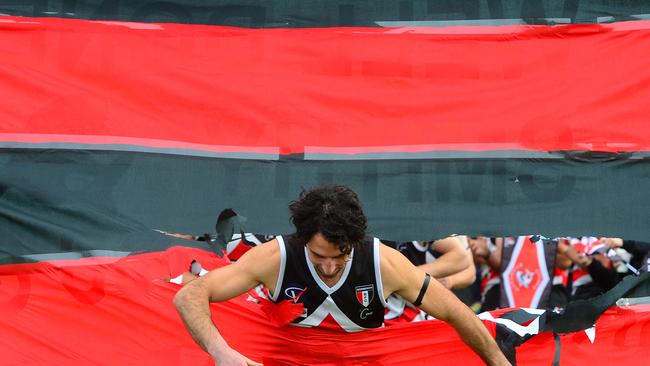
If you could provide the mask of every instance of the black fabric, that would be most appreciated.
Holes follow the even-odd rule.
[[[385,239],[404,241],[447,236],[452,233],[481,234],[489,236],[506,236],[529,232],[542,232],[548,237],[584,232],[622,236],[632,239],[646,237],[645,224],[650,221],[650,177],[647,173],[650,160],[618,161],[593,164],[560,159],[546,160],[530,159],[331,161],[312,161],[293,156],[274,161],[206,158],[146,153],[26,149],[2,149],[0,156],[0,263],[25,261],[24,255],[75,251],[83,254],[92,249],[137,251],[162,249],[178,244],[205,247],[202,243],[178,239],[157,233],[153,229],[182,233],[202,233],[213,231],[216,213],[227,207],[248,218],[246,231],[263,234],[273,234],[292,231],[287,206],[303,188],[323,183],[324,171],[335,182],[348,185],[359,194],[368,218],[370,234]],[[409,192],[412,186],[420,187],[422,193],[416,201]],[[600,207],[616,207],[616,216]],[[410,165],[419,165],[418,173],[410,173]],[[589,212],[589,215],[576,215],[571,212]]]
[[[561,357],[561,340],[559,334],[555,333],[553,335],[556,348],[553,361],[551,365],[554,366],[559,366],[562,364],[560,363]]]
[[[245,218],[239,215],[233,210],[230,208],[226,208],[219,213],[215,226],[216,234],[214,241],[217,244],[225,246],[232,238],[235,232],[239,231],[241,233],[241,237],[244,238],[244,233],[245,231],[242,225],[246,220]]]
[[[633,256],[629,263],[635,268],[640,270],[647,269],[647,258],[650,251],[650,242],[645,242],[633,240],[624,240],[622,248],[629,252]]]
[[[375,328],[383,326],[384,314],[384,307],[380,298],[384,293],[378,290],[375,272],[373,238],[368,238],[361,247],[356,248],[351,259],[351,269],[344,283],[335,291],[329,295],[345,316],[360,327],[367,328]],[[285,242],[286,256],[286,264],[281,287],[274,290],[278,293],[276,301],[292,300],[304,305],[307,314],[296,319],[293,323],[298,323],[314,312],[328,296],[326,292],[322,290],[311,273],[307,263],[308,259],[305,254],[305,246],[296,244],[291,236],[282,236]],[[371,287],[371,299],[368,305],[364,307],[357,297],[357,291]],[[298,299],[293,298],[297,292],[304,291]]]
[[[560,365],[561,346],[558,334],[570,333],[584,330],[592,327],[603,312],[613,305],[620,298],[634,294],[638,296],[646,296],[650,293],[640,292],[638,290],[650,291],[650,273],[645,273],[640,276],[629,276],[625,278],[616,286],[609,291],[597,297],[586,300],[577,301],[570,303],[561,312],[547,311],[540,315],[531,314],[521,309],[513,310],[503,314],[500,318],[509,319],[520,325],[526,324],[539,316],[539,332],[553,332],[556,345],[556,351],[552,365]],[[517,365],[516,348],[536,335],[520,336],[503,324],[497,324],[496,331],[496,341],[501,350],[513,366]]]
[[[317,27],[340,26],[375,26],[382,21],[474,20],[497,19],[520,19],[529,24],[551,24],[558,22],[597,23],[599,17],[607,17],[599,21],[628,20],[632,14],[650,14],[650,4],[642,0],[572,0],[556,1],[518,0],[458,1],[454,0],[398,1],[323,0],[304,2],[281,0],[266,1],[260,0],[245,1],[241,0],[216,1],[188,0],[131,0],[127,1],[107,0],[47,0],[24,2],[12,0],[0,0],[0,13],[24,16],[47,16],[110,20],[207,24],[252,27]]]
[[[425,273],[425,277],[423,283],[421,287],[418,295],[416,299],[413,303],[414,307],[419,307],[422,303],[423,298],[429,285],[431,278],[431,276],[427,273]]]
[[[520,336],[502,324],[497,323],[496,328],[496,340],[497,344],[508,360],[513,366],[517,365],[516,358],[516,348],[535,335],[527,335],[523,337]],[[503,314],[500,318],[511,320],[521,325],[529,322],[540,316],[532,314],[520,309],[515,310]],[[544,314],[540,322],[544,322]]]
[[[408,259],[412,263],[417,266],[421,265],[426,264],[426,257],[427,249],[421,250],[415,246],[413,242],[409,241],[410,242],[404,242],[397,244],[396,249]]]
[[[557,308],[564,308],[568,303],[568,298],[567,294],[566,289],[563,285],[553,285],[551,289],[549,300],[549,304],[548,308],[552,309]]]
[[[493,285],[486,293],[484,298],[482,302],[480,312],[491,311],[500,308],[501,287],[497,284]]]
[[[400,242],[387,240],[382,240],[382,244],[383,243],[397,250],[408,259],[412,263],[417,266],[419,266],[427,263],[427,252],[434,258],[439,258],[443,254],[431,248],[430,242],[425,242],[427,247],[423,250],[419,249],[421,248],[416,247],[413,241],[404,242]]]
[[[584,300],[596,297],[604,293],[605,291],[601,286],[594,282],[591,282],[580,286],[576,289],[575,293],[570,296],[570,301],[580,300]]]
[[[588,272],[592,279],[592,281],[577,288],[575,292],[570,298],[572,301],[575,300],[589,299],[602,294],[614,287],[621,279],[623,275],[618,273],[614,268],[605,268],[598,260],[594,259],[587,268]]]
[[[573,301],[569,303],[562,313],[549,313],[544,329],[546,331],[551,331],[561,333],[573,332],[589,328],[594,324],[596,320],[606,309],[615,304],[616,300],[622,297],[629,296],[636,288],[646,286],[650,281],[650,273],[644,273],[639,276],[627,276],[613,288],[600,296],[586,300]]]
[[[618,282],[620,280],[618,272],[613,268],[605,268],[599,261],[594,259],[587,268],[589,273],[592,278],[593,282],[597,284],[604,292],[614,287]]]

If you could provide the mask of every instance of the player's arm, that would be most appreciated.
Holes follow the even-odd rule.
[[[474,265],[471,265],[459,272],[442,278],[438,280],[448,289],[461,289],[467,287],[471,285],[475,282],[476,278],[476,269]],[[468,258],[470,262],[472,255],[470,250],[466,250],[465,254]]]
[[[211,317],[209,303],[225,301],[242,294],[253,288],[259,283],[274,284],[278,274],[280,259],[277,241],[274,240],[251,249],[236,262],[214,270],[205,275],[186,284],[175,296],[174,303],[187,329],[193,338],[220,366],[231,365],[261,365],[247,359],[229,347],[213,323]]]
[[[457,273],[469,267],[471,263],[471,259],[466,256],[466,246],[457,236],[452,236],[433,242],[433,249],[443,254],[433,262],[419,266],[419,268],[428,273],[435,278],[440,278]]]
[[[485,327],[475,314],[454,295],[435,280],[431,280],[424,294],[420,307],[429,314],[450,324],[457,332],[465,343],[469,346],[489,365],[510,365]],[[416,302],[425,279],[425,273],[416,267],[397,251],[386,246],[381,246],[380,252],[381,258],[381,272],[385,295],[392,293],[397,293],[409,302]]]

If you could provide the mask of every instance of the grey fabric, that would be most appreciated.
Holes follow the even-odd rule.
[[[0,13],[23,16],[52,17],[149,22],[180,23],[272,28],[283,27],[380,26],[432,26],[506,24],[561,24],[569,22],[578,23],[597,23],[647,18],[650,13],[650,3],[642,0],[499,0],[402,0],[398,1],[386,0],[381,1],[359,0],[312,0],[298,1],[276,0],[271,1],[261,0],[170,0],[166,1],[152,0],[45,0],[26,2],[11,0],[0,0]]]
[[[634,239],[647,239],[646,224],[649,220],[650,184],[648,160],[619,160],[593,163],[568,159],[438,159],[350,161],[307,161],[298,156],[283,156],[275,161],[211,158],[143,153],[102,151],[6,149],[0,152],[0,257],[0,261],[11,262],[24,255],[95,250],[121,251],[156,250],[179,244],[202,247],[205,243],[178,239],[160,234],[152,229],[197,235],[213,232],[218,213],[226,207],[247,218],[246,231],[264,234],[291,233],[287,204],[305,187],[334,182],[349,185],[359,194],[369,219],[369,234],[385,239],[400,241],[430,239],[457,233],[495,237],[539,233],[546,237],[577,236],[585,233]]]

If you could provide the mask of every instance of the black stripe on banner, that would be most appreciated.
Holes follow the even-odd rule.
[[[279,160],[231,159],[130,152],[69,150],[4,149],[0,155],[0,249],[6,257],[93,249],[123,251],[162,249],[171,244],[151,229],[194,234],[212,233],[218,212],[229,206],[248,219],[246,231],[267,234],[291,232],[287,205],[302,189],[327,182],[349,185],[361,196],[369,221],[371,234],[387,240],[434,239],[453,233],[499,236],[538,233],[547,237],[591,235],[604,235],[643,240],[648,238],[645,227],[649,220],[650,192],[649,159],[620,159],[592,162],[573,159],[503,159],[304,160],[301,156],[282,156]]]

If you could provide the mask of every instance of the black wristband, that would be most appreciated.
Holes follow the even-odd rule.
[[[431,277],[428,273],[425,273],[425,278],[417,298],[413,303],[414,306],[418,307],[421,305],[422,301],[423,298],[429,285]]]

